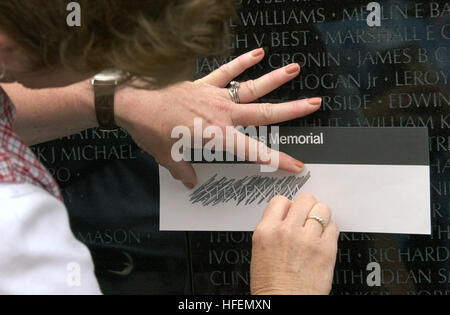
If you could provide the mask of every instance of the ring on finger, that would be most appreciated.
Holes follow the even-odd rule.
[[[240,104],[241,102],[239,96],[239,91],[240,83],[236,81],[232,81],[230,84],[230,86],[228,89],[228,91],[232,101],[235,103]]]
[[[319,216],[310,216],[306,219],[309,220],[315,220],[321,224],[324,229],[327,225],[327,224],[323,218]]]

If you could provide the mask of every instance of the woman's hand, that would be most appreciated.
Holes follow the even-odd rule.
[[[277,104],[249,104],[296,77],[300,71],[299,64],[292,64],[263,76],[258,79],[242,83],[238,93],[242,104],[237,104],[232,101],[226,86],[236,77],[262,60],[264,56],[264,49],[258,49],[249,53],[244,54],[205,77],[195,82],[185,82],[160,90],[150,91],[127,88],[123,89],[117,93],[116,112],[118,124],[128,131],[138,145],[144,150],[155,157],[159,164],[169,169],[174,178],[180,180],[189,188],[193,188],[197,183],[196,175],[191,164],[187,161],[175,162],[171,155],[172,146],[179,139],[172,139],[172,132],[175,127],[180,126],[188,127],[194,135],[194,119],[201,118],[204,129],[210,126],[221,129],[225,135],[225,128],[232,126],[258,126],[278,123],[298,118],[312,113],[319,109],[321,102],[320,98],[301,100]],[[281,152],[279,158],[279,168],[290,172],[299,173],[303,167],[303,163]],[[247,148],[251,147],[256,141],[235,130],[234,139],[241,138],[245,143]],[[256,163],[267,164],[265,160],[258,156]]]
[[[336,259],[339,230],[336,224],[331,221],[331,213],[329,207],[316,201],[313,196],[304,194],[300,196],[293,202],[282,196],[276,197],[270,202],[262,218],[253,235],[253,244],[251,266],[251,293],[255,295],[272,295],[277,294],[290,295],[309,294],[324,295],[330,293]],[[316,220],[309,217],[317,216],[323,219],[326,224],[325,228]]]

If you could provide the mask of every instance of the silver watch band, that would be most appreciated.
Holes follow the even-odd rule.
[[[97,120],[99,124],[99,130],[104,131],[115,131],[120,128],[116,125],[115,118],[114,104],[115,98],[115,86],[111,85],[98,84],[94,83],[93,85],[94,89],[95,107],[96,112]]]
[[[92,81],[92,85],[94,90],[94,98],[96,114],[99,125],[99,130],[108,132],[115,131],[119,129],[115,121],[115,111],[114,111],[116,87],[130,78],[129,73],[120,70],[110,69],[101,72],[94,77]]]

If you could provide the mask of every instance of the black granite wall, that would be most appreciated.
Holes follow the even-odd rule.
[[[278,102],[308,97],[323,96],[323,108],[314,115],[287,123],[292,126],[410,127],[425,126],[430,129],[430,145],[433,236],[343,233],[341,237],[332,294],[450,294],[450,288],[450,62],[450,5],[448,1],[381,1],[381,27],[368,27],[366,6],[371,1],[287,0],[242,0],[239,23],[231,22],[235,34],[233,57],[257,47],[267,48],[266,58],[261,64],[243,75],[240,80],[254,78],[292,62],[300,63],[303,71],[299,77],[266,97],[262,101]],[[108,134],[90,130],[77,135],[35,147],[35,151],[56,177],[64,191],[74,234],[89,246],[96,264],[98,278],[104,293],[173,294],[249,294],[249,267],[251,256],[251,233],[211,233],[159,232],[159,201],[158,168],[152,157],[140,151],[124,131]],[[380,287],[370,287],[365,280],[369,273],[366,268],[371,261],[381,264],[382,282]],[[195,69],[197,78],[210,72],[225,61],[206,59],[199,59]]]

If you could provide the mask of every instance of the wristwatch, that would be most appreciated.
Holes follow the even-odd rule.
[[[119,129],[115,122],[114,105],[116,87],[128,80],[130,78],[130,74],[124,71],[116,69],[107,69],[94,76],[91,82],[94,90],[95,109],[100,131],[104,131],[108,132],[115,131]]]

